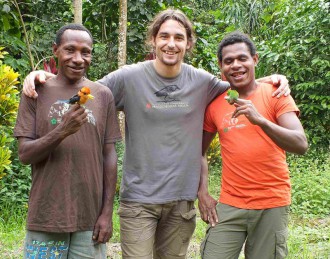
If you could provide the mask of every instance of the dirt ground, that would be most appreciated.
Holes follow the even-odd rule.
[[[121,259],[121,252],[120,243],[108,243],[107,246],[107,258],[112,259]],[[189,247],[188,254],[188,259],[195,259],[200,258],[199,255],[199,244],[193,243],[191,243]]]

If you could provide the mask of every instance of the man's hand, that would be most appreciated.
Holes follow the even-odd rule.
[[[211,196],[210,196],[208,192],[200,193],[199,191],[198,196],[198,204],[202,220],[207,223],[209,223],[213,228],[217,222],[218,224],[218,219],[217,215],[216,206],[218,202]]]
[[[256,109],[252,102],[249,100],[242,99],[238,98],[239,99],[235,100],[234,107],[235,105],[236,109],[233,113],[232,117],[235,118],[236,118],[241,115],[244,115],[252,124],[257,125],[261,125],[262,123],[265,119]]]
[[[109,241],[112,236],[113,229],[112,218],[110,221],[108,216],[101,214],[98,219],[94,227],[93,234],[93,240],[99,243],[105,243]]]
[[[29,74],[25,79],[23,83],[23,92],[26,96],[34,98],[37,98],[38,96],[37,92],[35,90],[35,84],[41,83],[45,83],[47,79],[54,77],[55,75],[51,73],[41,70],[37,70],[39,71],[34,71],[30,73]]]
[[[289,83],[286,77],[287,76],[276,74],[269,76],[258,79],[256,80],[259,82],[271,84],[279,88],[277,90],[273,92],[272,96],[275,97],[280,98],[282,95],[287,96],[289,95],[291,91],[289,87]]]
[[[63,115],[62,120],[60,124],[64,133],[65,137],[75,133],[76,132],[81,128],[81,126],[87,122],[87,113],[86,113],[84,108],[78,104],[75,104]]]

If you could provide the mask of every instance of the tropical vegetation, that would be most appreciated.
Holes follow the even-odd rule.
[[[300,110],[300,117],[306,132],[310,146],[308,153],[304,156],[288,155],[292,184],[292,198],[289,245],[291,258],[330,258],[330,134],[330,46],[330,26],[329,3],[324,0],[166,0],[137,0],[127,1],[126,42],[126,63],[130,64],[150,58],[151,50],[146,47],[145,36],[147,25],[156,13],[169,7],[179,8],[192,20],[196,33],[196,45],[194,51],[186,58],[186,62],[220,76],[216,55],[217,46],[224,34],[238,29],[249,34],[256,44],[260,59],[257,69],[257,77],[278,73],[286,75],[290,83],[292,94]],[[0,170],[0,258],[21,258],[21,252],[31,174],[29,166],[23,166],[19,161],[17,155],[17,141],[12,137],[23,79],[31,70],[49,68],[52,56],[51,45],[54,40],[56,30],[66,23],[74,22],[73,0],[0,0]],[[116,69],[121,65],[120,54],[123,41],[119,20],[121,16],[119,6],[124,0],[83,0],[82,5],[82,22],[94,35],[93,63],[88,72],[88,78],[95,80]],[[210,176],[210,187],[215,198],[218,194],[221,174],[221,160],[218,141],[214,139],[207,157],[211,165]],[[199,244],[204,234],[206,225],[199,219],[192,243]],[[113,242],[119,242],[118,218],[116,214]],[[118,145],[119,163],[123,160],[123,144]],[[191,252],[190,258],[198,258],[198,253]]]

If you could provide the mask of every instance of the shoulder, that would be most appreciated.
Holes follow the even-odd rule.
[[[94,82],[90,80],[86,79],[85,85],[90,87],[92,96],[93,95],[96,95],[109,96],[112,100],[113,96],[113,95],[110,89],[104,85],[98,82]]]
[[[139,72],[144,69],[150,67],[152,65],[152,61],[146,61],[142,62],[139,62],[135,64],[125,65],[121,67],[115,71],[113,72],[118,73],[123,73],[127,74],[128,73],[130,74],[135,72]]]
[[[224,106],[225,105],[229,105],[226,99],[225,98],[227,94],[227,91],[225,91],[225,92],[219,95],[209,104],[207,108],[209,112],[213,112],[215,111],[222,110]]]
[[[277,87],[272,85],[273,84],[263,83],[259,83],[259,87],[262,91],[264,93],[271,93],[277,89]]]
[[[213,78],[215,76],[205,70],[201,68],[197,68],[189,64],[185,63],[182,64],[183,72],[188,73],[190,73],[195,74],[200,76],[211,77]]]

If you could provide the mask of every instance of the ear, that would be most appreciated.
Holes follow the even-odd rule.
[[[53,53],[56,58],[57,56],[58,45],[54,42],[52,45]]]
[[[259,59],[258,53],[256,53],[253,57],[254,62],[255,66],[257,66]]]
[[[222,64],[220,60],[218,58],[218,64],[221,70],[222,67]]]
[[[186,50],[190,51],[189,50],[191,49],[192,45],[192,44],[189,40],[187,43]]]
[[[156,45],[155,41],[155,37],[153,35],[152,40],[152,45],[154,49]]]

